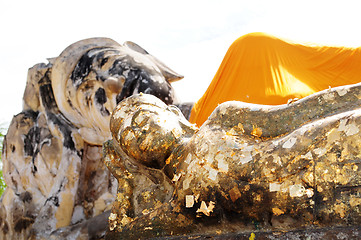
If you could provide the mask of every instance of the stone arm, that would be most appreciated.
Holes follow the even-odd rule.
[[[251,104],[240,102],[232,101],[221,104],[216,108],[209,118],[209,124],[220,126],[227,131],[234,127],[235,122],[241,130],[242,128],[245,134],[265,138],[272,138],[286,134],[309,122],[332,115],[356,109],[360,107],[361,103],[361,83],[345,86],[324,90],[289,104],[274,106]]]

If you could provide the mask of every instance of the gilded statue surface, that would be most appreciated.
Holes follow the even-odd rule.
[[[287,231],[297,229],[310,229],[326,227],[359,226],[361,222],[360,126],[361,120],[361,84],[355,84],[326,90],[297,101],[285,105],[273,106],[250,104],[239,102],[227,102],[219,105],[205,123],[198,129],[187,121],[175,107],[167,106],[155,97],[144,94],[132,96],[119,103],[112,115],[110,125],[113,139],[103,145],[104,161],[119,183],[117,196],[109,218],[109,231],[106,239],[133,239],[188,234],[215,234],[258,230],[269,231]],[[143,188],[139,187],[144,181],[152,187]],[[136,177],[141,171],[146,180]]]

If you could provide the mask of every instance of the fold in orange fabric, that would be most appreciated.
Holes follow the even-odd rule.
[[[337,86],[357,83],[361,81],[361,48],[334,47],[299,44],[284,40],[262,33],[251,33],[238,38],[229,48],[217,72],[205,93],[195,104],[191,113],[190,122],[195,123],[200,127],[219,103],[233,100],[259,104],[274,105],[285,104],[289,99],[302,98],[318,91]]]

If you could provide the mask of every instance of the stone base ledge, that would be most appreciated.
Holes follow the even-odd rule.
[[[351,227],[332,227],[312,229],[307,229],[288,231],[283,232],[281,231],[266,231],[268,232],[257,231],[241,233],[222,234],[216,235],[200,235],[198,234],[194,235],[174,236],[170,236],[158,238],[153,239],[160,240],[188,240],[192,239],[197,240],[241,240],[245,239],[250,240],[330,240],[328,239],[337,240],[346,240],[361,239],[361,226],[353,226]]]

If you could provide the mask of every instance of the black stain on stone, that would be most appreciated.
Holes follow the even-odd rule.
[[[160,99],[168,105],[174,103],[175,96],[173,87],[164,78],[161,82],[153,80],[151,76],[145,71],[141,69],[129,69],[122,91],[118,95],[116,99],[117,103],[130,96],[137,93],[142,93],[154,95]]]
[[[148,93],[146,94],[151,94],[157,97],[167,104],[167,105],[172,104],[173,104],[175,98],[174,95],[174,91],[170,84],[166,81],[162,82],[163,83],[152,82],[148,85],[149,84],[146,84],[142,81],[139,88],[139,92]]]
[[[109,116],[110,114],[110,112],[106,109],[104,105],[107,101],[107,98],[105,90],[102,88],[98,88],[98,89],[95,94],[95,103],[101,108],[99,109],[103,117],[104,116]]]
[[[101,67],[105,65],[108,61],[108,58],[103,58],[101,61],[100,65]]]
[[[35,122],[39,114],[39,112],[35,111],[37,112],[30,110],[22,112],[21,113],[15,116],[15,117],[21,114],[23,115],[21,119],[20,124],[22,124],[27,125],[28,123],[27,124],[28,119],[30,119],[34,122]]]
[[[41,99],[47,114],[48,120],[58,127],[64,138],[63,146],[67,148],[75,151],[75,145],[73,140],[71,136],[72,132],[72,124],[66,119],[61,114],[56,103],[53,90],[52,91],[51,82],[49,76],[50,72],[49,70],[39,82],[40,87],[39,88]],[[72,106],[71,102],[68,98],[69,105]]]
[[[103,88],[98,88],[98,89],[95,94],[95,101],[100,104],[102,105],[107,102],[107,99],[105,91]]]
[[[39,91],[41,99],[42,102],[45,109],[48,110],[58,110],[53,91],[51,84],[50,76],[51,72],[49,69],[44,75],[44,76],[39,82]]]
[[[49,121],[53,122],[58,127],[64,138],[63,142],[63,146],[71,150],[76,151],[75,144],[72,138],[72,131],[71,126],[62,116],[62,115],[50,113],[49,111],[48,116]]]
[[[36,127],[31,128],[28,133],[24,136],[24,152],[26,156],[33,156],[35,152],[35,145],[40,142],[40,128]]]
[[[131,70],[129,72],[122,89],[121,93],[117,95],[116,100],[117,104],[124,99],[132,95],[136,89],[136,85],[137,85],[139,78],[138,80],[139,74],[136,72],[139,70]]]
[[[53,197],[49,197],[46,201],[45,204],[49,201],[50,201],[55,205],[53,206],[59,207],[59,198],[56,196],[51,196]]]
[[[19,197],[24,203],[26,203],[24,202],[30,203],[32,199],[32,194],[30,192],[26,191],[22,193],[21,193]]]
[[[15,190],[18,186],[18,184],[17,181],[13,178],[15,177],[11,176],[11,180],[12,184],[15,186]]]
[[[104,57],[104,51],[101,51],[96,54],[96,59],[100,67],[102,67],[108,62],[108,58],[106,57]]]
[[[2,230],[5,235],[9,232],[9,228],[7,222],[5,221],[3,226],[2,229]]]
[[[51,86],[51,82],[49,77],[50,75],[50,71],[49,70],[39,82],[40,87],[39,88],[40,96],[48,117],[48,120],[54,123],[54,125],[58,126],[60,131],[64,137],[63,146],[72,150],[75,150],[75,145],[71,136],[72,130],[71,128],[72,124],[61,115],[55,100],[54,93]],[[72,102],[68,99],[68,103],[72,106]]]
[[[80,59],[74,69],[70,77],[70,78],[72,81],[75,88],[77,88],[83,83],[84,79],[90,72],[92,68],[92,64],[93,62],[94,56],[88,56],[90,55],[89,53],[91,50],[87,52],[80,58]]]
[[[33,164],[32,172],[34,175],[37,171],[37,168],[35,164],[35,160],[34,162],[35,158],[34,156],[32,160]]]
[[[42,147],[43,144],[48,143],[52,137],[48,129],[44,128],[41,128],[35,125],[31,128],[30,129],[27,134],[24,135],[24,146],[23,148],[25,157],[26,156],[30,156],[32,159],[32,172],[34,175],[37,171],[37,168],[35,164],[35,160]]]
[[[109,74],[113,76],[119,76],[123,75],[123,72],[130,69],[130,68],[129,64],[126,63],[119,59],[115,60],[112,66],[108,71]]]
[[[153,80],[149,73],[142,69],[134,67],[124,58],[115,60],[112,66],[106,75],[100,74],[96,74],[96,79],[102,81],[106,80],[108,75],[112,76],[116,78],[122,76],[126,79],[121,92],[117,95],[116,99],[117,103],[130,96],[136,93],[144,93],[153,95],[157,97],[167,104],[173,104],[175,97],[174,91],[171,85],[165,79],[160,82]],[[96,64],[101,67],[108,62],[108,58],[104,57],[104,52],[98,50],[103,48],[97,48],[98,53],[92,54],[93,49],[84,54],[80,59],[74,69],[70,77],[73,82],[73,85],[77,88],[84,82],[86,78],[93,69],[95,63]],[[103,89],[98,89],[95,96],[97,102],[102,105],[106,102],[106,95]],[[101,108],[102,115],[107,116],[109,115],[109,111],[105,108]]]
[[[20,219],[16,221],[14,228],[15,232],[20,232],[24,229],[28,228],[34,221],[34,219],[33,218],[23,217],[21,218]]]

